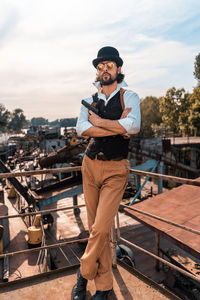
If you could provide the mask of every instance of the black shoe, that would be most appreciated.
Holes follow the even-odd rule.
[[[106,300],[111,293],[112,293],[113,289],[105,291],[96,291],[96,293],[92,296],[91,300]]]
[[[71,296],[71,300],[85,300],[86,296],[86,289],[87,283],[87,279],[83,278],[80,272],[81,271],[78,271],[77,276],[77,282],[74,286],[72,290]]]

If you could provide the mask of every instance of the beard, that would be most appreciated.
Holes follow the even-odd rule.
[[[117,79],[117,73],[113,76],[112,76],[107,72],[106,72],[100,76],[97,77],[96,81],[99,81],[102,87],[103,86],[107,86],[113,84]],[[105,74],[107,78],[105,79],[104,80],[104,76]]]

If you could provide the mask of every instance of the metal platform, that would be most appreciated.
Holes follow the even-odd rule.
[[[137,203],[133,207],[157,216],[200,231],[200,187],[187,185],[183,185],[178,187],[164,193],[148,199],[143,202]],[[126,212],[135,219],[147,226],[151,229],[189,253],[195,257],[199,259],[200,257],[200,236],[196,234],[152,218],[141,214],[131,210],[125,207]]]
[[[0,284],[0,296],[1,300],[19,300],[23,299],[32,300],[32,299],[49,300],[59,299],[60,300],[71,300],[71,290],[76,281],[76,274],[78,266],[73,266],[45,273],[5,284]],[[181,299],[176,296],[135,270],[127,266],[120,262],[117,267],[113,269],[114,277],[114,291],[110,297],[109,295],[109,300],[122,300],[120,299],[129,300],[166,300],[164,299],[176,300]],[[95,293],[95,287],[93,281],[88,281],[86,300],[89,300],[91,296]]]

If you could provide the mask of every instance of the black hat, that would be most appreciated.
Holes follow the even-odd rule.
[[[118,50],[116,48],[108,46],[102,48],[98,51],[97,58],[92,61],[94,62],[92,62],[95,68],[96,68],[99,63],[99,62],[104,61],[114,61],[117,65],[118,67],[123,65],[123,60],[120,58]]]

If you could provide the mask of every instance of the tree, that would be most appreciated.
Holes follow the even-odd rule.
[[[1,132],[5,132],[7,131],[7,127],[10,117],[10,113],[5,107],[3,104],[0,104],[0,130]]]
[[[142,118],[141,130],[141,134],[146,137],[150,137],[154,136],[154,131],[153,129],[154,125],[160,125],[160,124],[162,121],[161,114],[159,110],[159,104],[160,98],[155,97],[151,96],[147,96],[149,97],[144,98],[141,103],[141,114]]]
[[[48,125],[53,126],[60,127],[60,121],[61,120],[57,119],[48,123],[50,124]]]
[[[72,127],[76,126],[77,118],[63,118],[65,119],[60,119],[60,126],[63,127]]]
[[[16,109],[15,109],[11,115],[11,120],[8,125],[9,130],[11,130],[17,132],[21,132],[22,128],[23,129],[27,122],[26,117],[25,117],[22,109],[18,108]]]
[[[162,114],[162,118],[163,122],[169,130],[171,130],[174,134],[181,133],[181,130],[185,132],[186,131],[187,133],[187,126],[189,114],[188,110],[190,110],[191,105],[190,96],[183,88],[175,90],[177,88],[173,87],[167,91],[165,96],[161,98],[160,105],[160,111]]]
[[[182,136],[188,136],[190,132],[191,126],[190,128],[189,118],[192,107],[191,108],[192,104],[191,94],[189,93],[185,93],[185,90],[181,98],[181,102],[179,108],[179,115],[178,120],[180,132],[181,132]]]
[[[46,119],[42,117],[35,117],[33,118],[32,118],[30,122],[31,122],[31,126],[37,126],[44,125],[48,125],[48,119]]]
[[[194,66],[194,75],[198,82],[198,86],[200,86],[200,53],[196,56]]]
[[[200,87],[198,87],[194,89],[190,99],[192,104],[191,103],[191,108],[189,118],[189,125],[191,130],[194,135],[200,135]]]

